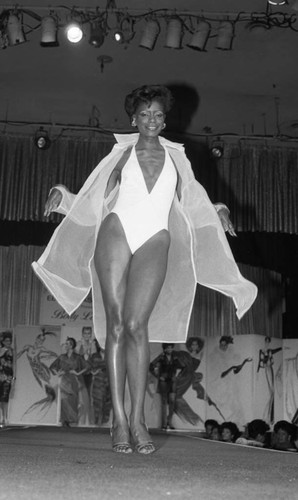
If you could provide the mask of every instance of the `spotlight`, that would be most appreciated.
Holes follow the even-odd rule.
[[[223,143],[219,141],[214,141],[211,146],[210,152],[212,157],[215,159],[219,159],[223,156],[224,148]]]
[[[7,25],[7,32],[8,40],[10,45],[17,45],[25,42],[26,41],[25,36],[23,31],[22,22],[20,18],[15,14],[10,14],[8,18]]]
[[[233,38],[234,36],[234,27],[231,21],[223,21],[219,24],[218,29],[218,31],[216,48],[223,50],[231,50]]]
[[[41,40],[40,45],[44,47],[55,47],[59,46],[59,44],[57,38],[57,22],[55,18],[50,15],[43,18],[41,24]]]
[[[41,150],[45,150],[49,148],[51,144],[51,141],[49,137],[48,132],[43,129],[43,127],[41,127],[36,133],[35,135],[34,142],[37,148]]]
[[[97,48],[101,47],[104,42],[105,36],[105,31],[101,25],[97,23],[92,23],[91,26],[89,42],[93,47]]]
[[[171,18],[168,23],[165,47],[169,48],[180,49],[181,49],[181,44],[183,32],[182,27],[182,23],[180,19],[175,17],[176,18]]]
[[[187,46],[191,48],[200,51],[204,51],[210,33],[211,27],[209,23],[205,21],[200,21],[195,32],[194,32],[190,42]]]
[[[270,5],[279,6],[285,5],[288,2],[285,0],[268,0],[268,2]]]
[[[66,30],[66,35],[68,40],[72,43],[76,43],[80,42],[83,36],[83,32],[81,27],[79,23],[75,21],[71,21],[71,23],[67,25]]]
[[[152,20],[148,20],[146,24],[140,41],[139,46],[151,50],[154,48],[157,39],[160,32],[160,27],[159,23],[155,20],[151,19]]]
[[[114,31],[114,38],[117,43],[125,43],[127,44],[131,41],[135,34],[133,27],[134,27],[134,20],[128,15],[123,18],[119,24],[118,28]]]

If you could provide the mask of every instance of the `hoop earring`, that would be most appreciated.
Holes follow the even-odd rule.
[[[164,123],[162,128],[164,129],[166,126],[166,124]]]
[[[135,119],[134,121],[133,119],[131,124],[133,128],[134,126],[135,128],[136,124]]]

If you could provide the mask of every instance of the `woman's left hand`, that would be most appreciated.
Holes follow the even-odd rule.
[[[228,232],[231,236],[235,237],[237,236],[233,225],[230,219],[229,214],[229,210],[225,207],[220,207],[218,211],[217,212],[218,215],[222,225],[225,232]]]

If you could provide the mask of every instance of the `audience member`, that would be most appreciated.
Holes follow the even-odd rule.
[[[239,430],[237,425],[233,422],[223,422],[225,423],[221,424],[220,429],[221,440],[225,442],[233,443],[239,438],[241,434]]]
[[[213,419],[207,419],[205,422],[204,427],[205,425],[205,436],[203,436],[207,439],[211,439],[211,436],[213,428],[217,426],[218,427],[219,425],[217,421]]]
[[[284,420],[280,420],[274,425],[271,442],[271,448],[275,449],[287,451],[296,451],[297,449],[295,445],[296,436],[297,432],[295,425],[289,422]]]
[[[240,444],[245,445],[263,447],[268,447],[269,445],[268,440],[270,427],[264,420],[260,419],[255,419],[247,424],[246,429],[245,435],[240,437],[236,440],[236,444]]]
[[[221,441],[220,426],[220,424],[217,424],[213,426],[210,438],[212,440]]]

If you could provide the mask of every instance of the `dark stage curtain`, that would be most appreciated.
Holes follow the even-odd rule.
[[[255,143],[225,143],[223,158],[216,162],[206,154],[206,148],[202,142],[197,141],[185,141],[186,151],[192,163],[195,174],[207,190],[213,202],[220,201],[228,205],[237,231],[260,231],[298,234],[298,148],[292,145],[270,145],[256,141]],[[103,157],[110,151],[114,140],[113,136],[102,135],[91,138],[61,138],[54,141],[49,149],[41,151],[35,147],[32,137],[23,137],[3,135],[0,139],[0,219],[12,221],[43,221],[43,206],[50,188],[57,183],[64,184],[73,192],[77,192],[89,174]]]

